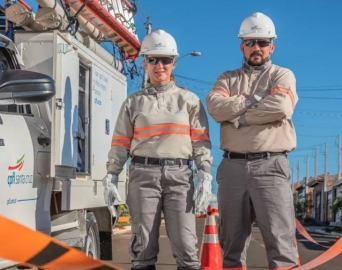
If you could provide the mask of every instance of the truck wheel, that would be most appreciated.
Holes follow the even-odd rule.
[[[87,234],[85,238],[85,243],[83,249],[87,256],[89,256],[95,259],[99,259],[100,257],[100,244],[99,231],[97,223],[95,216],[92,212],[88,212],[87,215],[86,226],[87,230]]]

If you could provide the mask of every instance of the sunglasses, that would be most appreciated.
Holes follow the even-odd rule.
[[[168,65],[174,62],[174,57],[145,57],[147,63],[151,64],[152,65],[158,65],[156,64],[160,61],[163,65]]]
[[[257,44],[260,48],[263,47],[268,47],[271,42],[272,41],[264,40],[245,40],[242,42],[245,46],[249,47],[253,47]]]

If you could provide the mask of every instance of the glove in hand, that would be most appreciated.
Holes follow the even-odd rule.
[[[199,170],[197,176],[197,185],[194,193],[193,198],[195,202],[195,213],[201,213],[206,212],[208,206],[212,195],[212,190],[211,183],[213,178],[210,174],[205,172],[201,170]]]
[[[117,188],[118,182],[118,175],[114,174],[107,174],[107,176],[103,179],[104,193],[104,199],[107,206],[113,217],[117,217],[117,212],[115,207],[114,203],[116,199],[119,203],[121,201],[121,197],[120,196]]]

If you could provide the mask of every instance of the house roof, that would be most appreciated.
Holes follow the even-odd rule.
[[[342,185],[342,179],[337,181],[332,185],[335,187]]]
[[[305,186],[301,185],[297,187],[296,190],[299,191],[305,188],[303,187]]]
[[[324,180],[322,179],[316,179],[308,183],[307,184],[308,187],[313,187],[324,182]]]

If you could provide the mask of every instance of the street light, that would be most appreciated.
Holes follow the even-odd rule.
[[[196,57],[197,56],[201,56],[201,52],[196,51],[192,51],[194,52],[188,53],[186,54],[177,59],[176,62],[178,62],[183,58],[186,56],[190,55]]]

